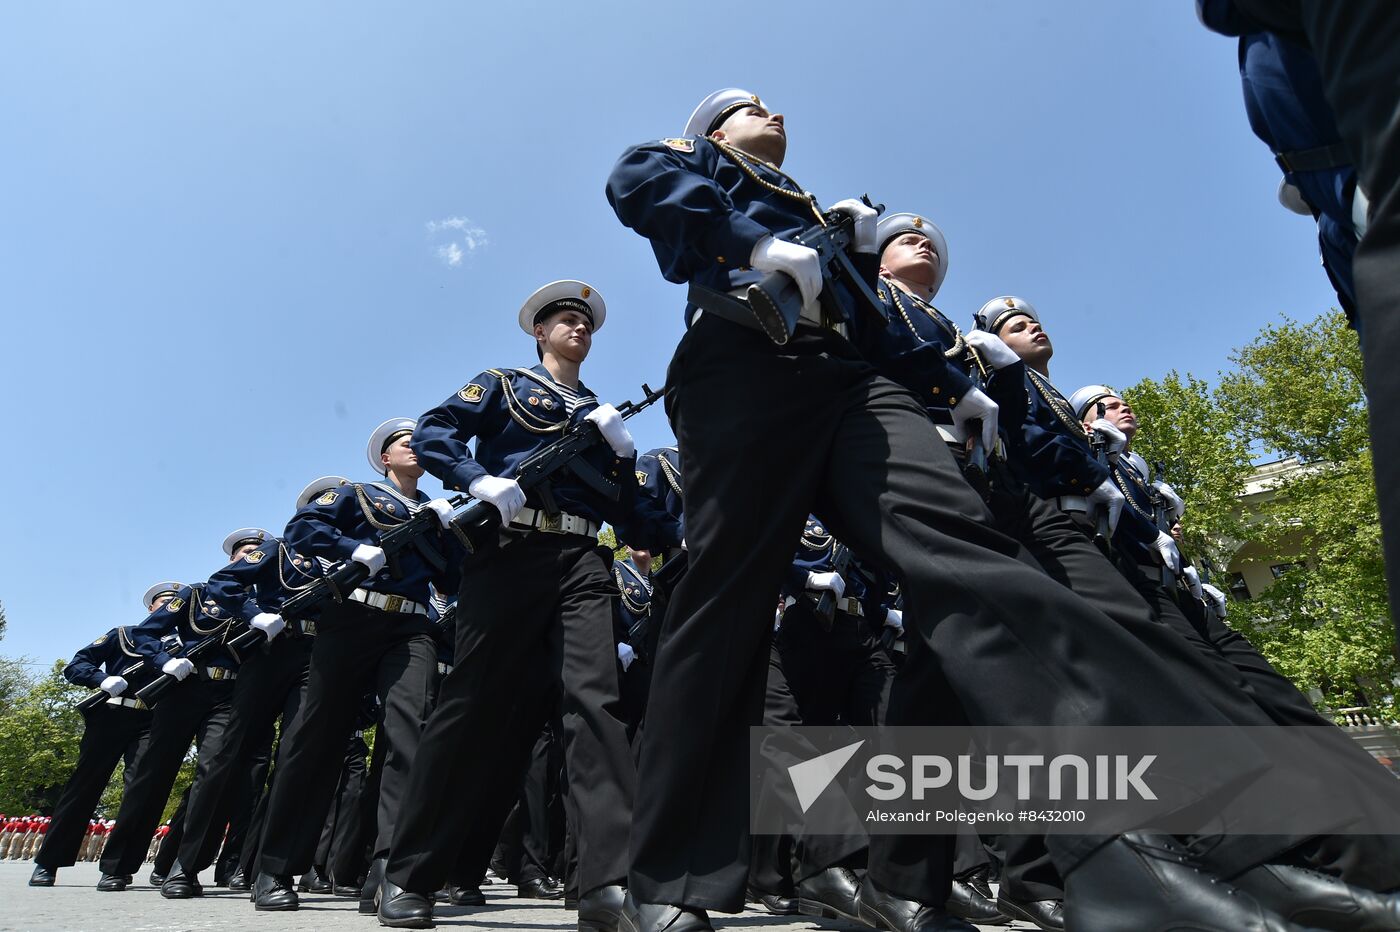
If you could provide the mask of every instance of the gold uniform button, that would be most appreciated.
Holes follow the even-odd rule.
[[[931,394],[938,395],[940,392],[940,387],[936,386],[931,389]]]
[[[954,406],[958,403],[956,397],[950,397],[948,403],[950,407]]]
[[[725,263],[726,259],[722,256],[717,256],[716,261],[721,264]]]

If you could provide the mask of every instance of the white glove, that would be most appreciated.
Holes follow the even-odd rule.
[[[963,334],[965,342],[974,348],[982,359],[993,369],[1001,369],[1021,361],[1019,357],[999,336],[980,330],[972,330]]]
[[[269,641],[276,637],[285,627],[285,621],[279,614],[271,613],[259,613],[250,622],[251,626],[263,632]]]
[[[448,529],[454,510],[450,502],[446,499],[442,498],[438,498],[428,501],[424,506],[435,513],[443,529]]]
[[[1173,519],[1179,519],[1185,512],[1185,503],[1175,492],[1170,485],[1163,481],[1153,483],[1153,486],[1163,498],[1165,503],[1171,510]]]
[[[617,646],[617,655],[625,673],[636,658],[635,650],[628,644],[624,642],[619,642]]]
[[[185,658],[173,658],[165,663],[162,667],[162,672],[169,675],[174,676],[177,680],[181,681],[193,672],[195,668],[191,661]]]
[[[902,611],[895,609],[888,609],[884,625],[895,629],[901,632],[903,631]]]
[[[1185,566],[1182,571],[1182,576],[1186,580],[1188,587],[1195,598],[1200,599],[1204,598],[1201,581],[1197,572],[1194,566]]]
[[[1097,506],[1107,508],[1109,535],[1114,533],[1126,500],[1111,478],[1106,480],[1086,498],[1091,510]]]
[[[1091,425],[1091,429],[1101,434],[1104,441],[1106,451],[1111,454],[1120,453],[1126,445],[1127,441],[1126,435],[1115,425],[1104,418],[1097,418]]]
[[[1153,542],[1152,546],[1166,567],[1175,573],[1179,573],[1181,564],[1180,555],[1173,539],[1167,534],[1163,532],[1159,532],[1157,539]]]
[[[619,458],[628,458],[635,455],[635,444],[618,410],[610,403],[601,405],[586,415],[585,420],[595,424],[603,438]]]
[[[474,480],[468,487],[469,494],[496,507],[501,516],[502,524],[508,524],[525,505],[525,494],[516,481],[512,479],[486,475]]]
[[[838,573],[832,572],[817,573],[809,572],[807,579],[806,588],[810,590],[827,590],[832,592],[838,599],[843,597],[846,585],[844,580]]]
[[[122,677],[117,675],[109,675],[100,683],[99,688],[113,697],[118,696],[126,690],[128,686],[128,682]]]
[[[804,306],[810,305],[816,300],[822,289],[822,279],[820,259],[817,252],[809,247],[784,241],[769,235],[755,245],[749,264],[753,268],[760,271],[775,271],[782,272],[793,278],[799,288]]]
[[[831,205],[831,210],[844,213],[854,218],[854,237],[853,248],[856,253],[874,254],[877,250],[876,236],[877,232],[878,212],[859,200],[848,198]]]
[[[1224,592],[1211,584],[1204,584],[1202,588],[1204,595],[1221,619],[1225,618],[1227,611],[1227,599]]]
[[[999,407],[992,399],[979,389],[973,388],[950,410],[954,426],[961,429],[969,421],[980,418],[981,426],[980,430],[983,449],[989,453],[996,447]]]
[[[380,547],[364,544],[358,544],[352,552],[351,559],[361,564],[367,568],[371,576],[378,574],[386,565],[386,555]]]

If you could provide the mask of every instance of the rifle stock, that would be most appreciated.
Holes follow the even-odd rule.
[[[836,607],[836,594],[830,589],[823,591],[817,601],[815,608],[816,615],[826,630],[830,630],[834,623]],[[843,544],[838,543],[834,548],[832,564],[832,571],[846,580],[852,557],[850,550]]]
[[[823,216],[824,222],[806,229],[793,238],[793,242],[810,248],[817,252],[822,269],[823,286],[821,294],[824,309],[839,318],[839,310],[833,302],[828,285],[841,282],[850,287],[862,310],[879,315],[879,302],[871,288],[855,267],[847,251],[854,238],[854,218],[840,211],[828,211]],[[760,326],[773,342],[780,345],[787,343],[794,333],[803,308],[801,292],[794,280],[783,272],[768,272],[755,284],[748,287],[745,298]],[[866,195],[861,199],[878,213],[883,212],[884,205],[874,205]]]

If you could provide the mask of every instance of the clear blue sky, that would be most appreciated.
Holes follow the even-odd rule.
[[[56,659],[113,625],[139,621],[143,589],[160,578],[203,579],[222,564],[221,538],[242,524],[282,529],[301,485],[326,472],[367,478],[363,450],[370,429],[386,417],[421,414],[487,367],[534,363],[533,347],[514,322],[523,297],[551,278],[582,277],[602,290],[611,312],[583,373],[598,395],[618,402],[661,380],[681,326],[682,290],[661,280],[647,244],[615,221],[602,193],[611,164],[627,144],[679,133],[696,101],[731,83],[754,89],[789,119],[789,171],[826,203],[867,192],[891,208],[930,214],[949,237],[950,272],[937,303],[961,323],[990,296],[1016,293],[1038,306],[1058,347],[1053,376],[1066,391],[1092,380],[1123,384],[1178,368],[1212,377],[1235,348],[1283,312],[1310,319],[1335,301],[1317,261],[1313,225],[1276,204],[1277,169],[1245,123],[1232,41],[1204,31],[1189,2],[906,2],[870,3],[25,3],[0,11],[0,63],[5,143],[0,148],[0,298],[6,335],[0,389],[10,519],[0,542],[0,596],[10,620],[4,653]],[[632,423],[640,448],[670,441],[659,406]]]

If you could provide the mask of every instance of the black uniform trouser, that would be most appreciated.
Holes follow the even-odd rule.
[[[118,763],[122,761],[133,743],[139,748],[128,767],[126,779],[139,761],[149,738],[151,712],[104,703],[85,715],[84,731],[79,746],[76,766],[55,806],[45,839],[34,859],[35,863],[52,871],[73,865],[95,809]]]
[[[487,792],[496,763],[477,749],[503,746],[506,720],[499,715],[500,699],[514,693],[521,673],[544,657],[563,689],[563,726],[567,767],[579,813],[580,891],[620,882],[626,873],[626,842],[635,778],[620,702],[611,600],[616,590],[592,538],[532,532],[465,566],[458,604],[471,610],[458,619],[456,664],[442,684],[439,702],[425,730],[424,746],[411,778],[410,805],[400,815],[388,867],[388,878],[406,889],[429,895],[444,884],[461,848],[459,829],[471,815],[473,799]],[[547,719],[544,713],[524,731],[532,744]]]
[[[1166,673],[1151,652],[1099,611],[1063,587],[1051,585],[1026,549],[992,527],[992,519],[912,395],[874,373],[843,338],[804,328],[783,348],[758,334],[706,315],[682,339],[668,373],[667,409],[686,462],[689,569],[668,612],[652,686],[631,843],[630,887],[638,900],[734,911],[742,909],[748,857],[748,727],[761,721],[773,605],[807,513],[816,513],[853,550],[896,571],[904,587],[909,653],[901,678],[942,682],[973,724],[1220,723],[1223,717]],[[1211,774],[1178,774],[1210,800],[1229,796],[1263,769],[1243,749]],[[1064,835],[1051,845],[1059,864],[1072,868],[1104,840]],[[892,696],[889,725],[925,722],[927,708],[899,707]]]
[[[332,882],[343,886],[354,885],[366,874],[372,854],[373,839],[369,836],[375,825],[381,781],[384,769],[385,747],[377,739],[365,767],[365,771],[352,800],[337,801],[338,815],[327,864]]]
[[[1276,28],[1293,38],[1302,32],[1316,57],[1340,136],[1355,161],[1360,184],[1370,199],[1369,227],[1356,249],[1353,266],[1368,405],[1371,412],[1370,433],[1391,603],[1400,605],[1400,432],[1395,429],[1395,414],[1400,405],[1400,295],[1400,64],[1393,51],[1400,46],[1400,9],[1387,0],[1240,0],[1239,6],[1271,28]]]
[[[541,732],[530,751],[529,759],[520,788],[519,798],[506,820],[496,849],[507,872],[506,877],[517,885],[547,878],[549,874],[550,820],[550,802],[553,786],[558,781],[557,758],[551,752],[552,746],[558,738],[559,723],[550,721]],[[552,757],[556,767],[551,769]]]
[[[256,745],[248,740],[262,735],[280,715],[284,723],[292,721],[303,700],[312,648],[310,637],[283,634],[269,643],[264,651],[256,652],[243,663],[233,689],[229,722],[224,739],[217,747],[200,747],[200,757],[205,776],[192,786],[178,852],[179,863],[186,872],[197,874],[211,864],[219,849],[236,798],[242,794],[246,800],[246,788],[239,785],[252,766]]]
[[[383,611],[349,600],[327,609],[318,621],[307,689],[302,706],[282,735],[275,778],[269,796],[258,870],[275,875],[303,874],[311,867],[320,832],[335,791],[347,743],[353,731],[367,683],[372,683],[384,711],[375,742],[387,742],[377,810],[376,854],[385,853],[404,799],[407,779],[431,703],[437,649],[427,616]]]
[[[504,736],[505,742],[497,754],[497,767],[486,790],[473,806],[465,822],[460,825],[460,851],[449,873],[449,882],[459,886],[472,886],[480,883],[496,849],[500,846],[506,823],[519,801],[525,772],[532,764],[532,755],[539,742],[530,731],[553,718],[558,729],[559,692],[558,679],[545,656],[540,656],[522,672],[515,701],[511,704]],[[546,766],[557,773],[559,754],[555,741],[550,741]]]
[[[179,847],[184,836],[184,826],[187,815],[192,786],[187,786],[183,792],[177,805],[170,818],[168,831],[161,838],[152,860],[152,872],[161,875],[168,875],[176,861]],[[197,746],[196,754],[200,753]]]
[[[842,722],[853,726],[873,726],[883,721],[894,677],[894,666],[862,618],[837,611],[831,630],[823,630],[810,603],[800,600],[788,608],[772,648],[765,691],[764,725],[779,727],[806,725],[830,727]],[[834,866],[864,867],[868,844],[865,836],[807,834],[797,831],[787,835],[754,835],[750,882],[757,891],[791,896],[793,885]]]
[[[349,825],[353,820],[352,813],[361,809],[368,778],[368,764],[369,748],[361,735],[356,734],[351,739],[345,752],[333,802],[321,831],[312,864],[326,876],[337,839],[345,839],[350,832],[359,833],[356,826]]]
[[[226,834],[215,863],[215,883],[226,884],[241,862],[245,842],[251,837],[254,814],[264,797],[270,771],[272,750],[276,732],[275,723],[269,723],[259,733],[245,735],[243,760],[246,771],[235,778],[236,788],[233,794]]]
[[[1400,802],[1393,776],[1332,722],[1316,712],[1303,696],[1240,636],[1221,625],[1225,634],[1194,623],[1173,597],[1159,583],[1156,575],[1149,576],[1134,564],[1119,567],[1161,619],[1225,678],[1233,676],[1239,691],[1248,696],[1260,712],[1260,724],[1323,726],[1312,732],[1315,740],[1326,742],[1327,749],[1316,756],[1315,770],[1330,792],[1355,801],[1358,812],[1393,813]],[[1277,851],[1254,851],[1261,841],[1252,836],[1226,838],[1223,845],[1214,845],[1207,861],[1228,878],[1264,860],[1264,856],[1290,849],[1290,858],[1359,886],[1384,892],[1400,888],[1400,840],[1392,836],[1342,834],[1317,836],[1282,836],[1271,839]],[[1215,637],[1226,644],[1224,651],[1214,644]]]
[[[235,680],[206,680],[201,673],[194,673],[165,697],[153,710],[149,744],[139,763],[129,792],[123,799],[101,861],[102,872],[113,874],[133,874],[144,861],[153,834],[158,825],[172,787],[192,740],[212,754],[223,742],[232,708],[231,703]],[[207,777],[208,759],[201,754],[195,768],[195,784]]]

